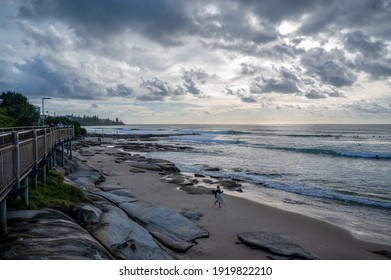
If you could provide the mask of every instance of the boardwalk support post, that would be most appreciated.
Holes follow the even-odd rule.
[[[28,176],[26,176],[23,180],[23,182],[22,180],[23,185],[22,200],[24,205],[27,206],[29,205],[29,198],[28,181]]]
[[[13,141],[12,139],[13,144],[15,147],[15,156],[14,160],[15,164],[15,173],[16,177],[15,186],[16,189],[20,188],[20,173],[21,169],[20,162],[20,153],[19,140],[19,136],[18,132],[13,132],[12,137]]]
[[[6,198],[5,198],[1,201],[0,202],[0,235],[6,235],[7,233],[7,211],[6,202]]]
[[[42,174],[42,182],[45,186],[46,184],[46,168],[47,152],[46,154],[47,148],[46,132],[46,128],[44,128],[44,153],[42,163],[43,163]]]
[[[61,144],[61,157],[62,155],[61,162],[63,168],[65,165],[64,150],[64,141],[62,141]]]
[[[33,130],[34,144],[34,163],[35,161],[34,168],[34,172],[35,170],[32,180],[32,187],[34,190],[37,186],[38,180],[38,148],[37,135],[36,130]]]

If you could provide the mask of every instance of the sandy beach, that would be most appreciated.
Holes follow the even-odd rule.
[[[193,260],[215,260],[236,259],[240,260],[261,259],[269,259],[271,255],[268,251],[252,248],[238,240],[238,233],[251,232],[266,232],[279,235],[297,244],[310,253],[315,259],[328,260],[356,260],[388,259],[385,255],[391,251],[391,247],[386,245],[365,242],[355,238],[347,231],[322,221],[291,212],[253,202],[241,197],[237,194],[231,195],[232,191],[225,189],[223,195],[228,206],[220,208],[214,205],[214,198],[212,194],[190,194],[180,189],[180,185],[162,181],[162,173],[158,171],[143,170],[143,172],[131,172],[131,165],[127,162],[116,162],[116,155],[119,151],[115,146],[105,145],[85,145],[75,151],[73,155],[93,167],[100,170],[106,177],[105,183],[122,186],[130,190],[138,199],[163,205],[177,211],[188,209],[203,213],[201,219],[196,222],[207,230],[211,235],[207,238],[197,239],[196,244],[185,253],[178,253],[178,258]],[[383,252],[382,254],[373,252]]]

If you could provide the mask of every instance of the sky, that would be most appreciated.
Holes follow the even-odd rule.
[[[128,124],[192,124],[278,124],[301,123],[391,123],[391,0],[198,0],[187,1],[179,0],[0,0],[0,90],[21,92],[35,105],[41,106],[43,96],[45,111],[52,115],[98,115],[103,118],[120,119]]]

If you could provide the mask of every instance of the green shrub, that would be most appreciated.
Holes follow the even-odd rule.
[[[29,206],[22,206],[20,200],[11,201],[11,207],[13,206],[18,208],[35,210],[46,207],[56,209],[61,211],[66,212],[72,204],[77,203],[91,203],[91,201],[87,198],[82,190],[76,187],[70,185],[63,182],[63,176],[57,172],[52,170],[47,174],[46,181],[46,185],[40,182],[35,189],[29,187]]]

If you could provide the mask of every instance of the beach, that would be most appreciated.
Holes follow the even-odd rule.
[[[168,174],[157,171],[135,168],[131,160],[118,161],[119,148],[110,139],[86,138],[85,142],[74,151],[73,155],[90,166],[101,171],[105,178],[105,183],[119,186],[129,189],[137,199],[163,205],[178,212],[188,209],[202,214],[202,217],[195,222],[205,228],[209,233],[209,237],[197,239],[192,247],[184,253],[176,252],[178,259],[199,260],[222,260],[229,259],[233,260],[268,259],[276,257],[268,251],[248,246],[238,239],[238,234],[249,232],[267,232],[284,238],[293,242],[308,252],[314,259],[329,260],[360,260],[387,259],[391,251],[391,246],[362,241],[355,238],[349,231],[320,220],[248,200],[241,196],[239,192],[223,188],[223,196],[227,206],[220,208],[214,205],[214,198],[210,191],[199,194],[190,194],[182,189],[179,184],[166,182],[161,179]],[[138,156],[137,151],[133,152],[127,151],[129,155]],[[209,184],[210,189],[216,188],[216,184]]]

